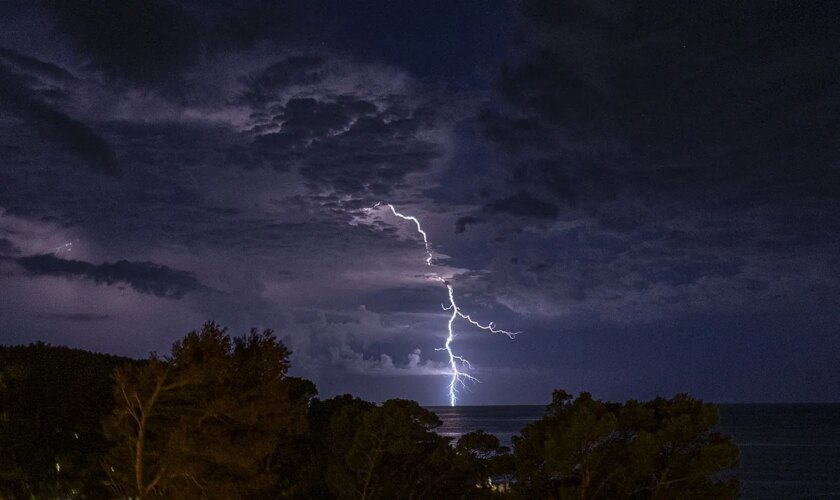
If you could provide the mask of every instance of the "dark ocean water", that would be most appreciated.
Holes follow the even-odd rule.
[[[840,499],[840,404],[740,404],[736,405],[720,405],[721,431],[732,436],[741,451],[741,467],[733,473],[742,481],[742,497],[753,499],[790,499],[799,498]],[[467,406],[463,407],[432,407],[444,424],[437,430],[440,434],[456,437],[467,432],[480,429],[497,436],[505,445],[510,445],[511,439],[525,424],[540,418],[544,410],[544,406]]]

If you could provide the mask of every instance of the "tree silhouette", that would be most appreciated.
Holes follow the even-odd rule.
[[[737,465],[739,451],[730,438],[713,431],[719,419],[716,407],[682,394],[670,399],[658,398],[649,402],[628,401],[625,405],[596,401],[585,391],[576,399],[564,391],[557,390],[544,418],[525,427],[521,435],[513,439],[516,470],[515,491],[523,498],[595,499],[600,498],[646,498],[661,499],[684,498],[736,498],[739,489],[737,481],[714,481],[714,474]]]
[[[0,346],[0,498],[15,499],[71,497],[74,492],[85,492],[94,497],[105,495],[100,485],[104,478],[99,460],[109,446],[101,433],[100,419],[113,407],[110,388],[112,384],[111,373],[115,367],[130,360],[125,358],[36,343],[24,346]]]
[[[715,480],[719,472],[737,465],[738,451],[731,439],[714,431],[719,419],[716,407],[685,395],[621,404],[598,401],[586,392],[576,397],[556,390],[543,418],[526,426],[513,440],[513,454],[495,436],[479,431],[464,434],[455,444],[434,432],[441,423],[436,415],[413,401],[394,399],[378,405],[345,395],[321,401],[312,381],[288,376],[289,352],[269,330],[235,337],[211,321],[174,344],[169,355],[137,361],[40,344],[0,349],[0,498],[11,500],[34,498],[133,498],[210,499],[281,498],[363,500],[465,498],[685,499],[734,498],[740,489],[736,480]],[[492,476],[507,482],[507,493],[496,492],[489,480]]]
[[[252,330],[247,336],[232,338],[212,321],[174,344],[171,355],[165,359],[153,358],[140,366],[127,366],[117,370],[114,394],[117,406],[105,422],[105,435],[116,443],[106,461],[106,468],[113,486],[121,495],[140,498],[159,496],[170,498],[263,498],[276,487],[283,473],[276,465],[278,446],[306,430],[306,400],[293,398],[292,391],[301,386],[286,377],[289,351],[268,331],[260,333]]]
[[[448,439],[432,432],[441,422],[434,413],[421,407],[414,401],[396,399],[387,401],[380,406],[365,408],[358,406],[347,406],[331,420],[330,441],[335,453],[328,467],[327,480],[331,492],[335,498],[364,500],[402,498],[474,498],[478,492],[474,464],[469,458],[457,454]]]

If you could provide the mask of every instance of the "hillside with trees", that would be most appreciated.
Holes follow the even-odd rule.
[[[288,376],[289,350],[268,330],[235,337],[211,321],[174,344],[170,353],[140,361],[40,344],[0,347],[0,499],[67,498],[267,499],[272,498],[329,499],[554,498],[559,499],[736,498],[738,481],[717,479],[719,473],[738,464],[738,450],[729,437],[717,433],[718,408],[685,395],[623,404],[597,401],[585,392],[576,397],[556,390],[543,418],[526,426],[513,441],[513,450],[501,446],[497,437],[476,430],[455,441],[434,432],[441,423],[436,415],[413,401],[397,399],[375,404],[347,395],[320,400],[313,382]],[[506,477],[504,489],[492,485],[490,477]]]
[[[0,346],[0,498],[51,498],[72,496],[76,492],[89,492],[89,497],[104,495],[101,479],[101,458],[110,447],[102,431],[101,419],[114,409],[112,372],[118,367],[136,362],[125,358],[36,343],[25,346]]]

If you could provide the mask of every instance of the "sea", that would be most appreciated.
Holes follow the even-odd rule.
[[[720,431],[733,437],[741,452],[740,467],[732,472],[741,482],[742,499],[840,499],[840,404],[720,404]],[[440,434],[457,438],[467,432],[481,430],[496,435],[504,445],[510,446],[512,437],[525,425],[540,418],[544,413],[545,406],[460,406],[456,407],[430,407],[444,423],[437,429]]]

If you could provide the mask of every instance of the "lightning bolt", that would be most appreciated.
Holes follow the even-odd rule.
[[[49,250],[51,254],[52,253],[56,255],[60,255],[62,251],[69,252],[71,252],[73,243],[72,242],[68,242],[53,248]]]
[[[466,388],[467,381],[478,382],[480,381],[476,378],[462,370],[472,369],[470,362],[463,357],[454,353],[452,348],[452,344],[456,336],[454,332],[454,322],[460,318],[480,329],[496,334],[504,334],[512,339],[520,332],[512,332],[497,328],[494,322],[483,324],[473,319],[470,315],[463,313],[456,303],[454,290],[450,282],[441,276],[434,274],[431,278],[442,283],[447,289],[449,302],[449,306],[442,305],[443,310],[451,312],[447,324],[447,336],[443,347],[437,348],[436,351],[445,351],[448,356],[451,377],[448,387],[450,406],[456,406],[459,388]],[[413,222],[417,231],[423,239],[426,255],[425,261],[428,266],[432,266],[433,256],[427,234],[422,228],[419,220],[415,217],[398,212],[392,204],[385,203],[393,215],[407,221]],[[381,206],[383,202],[379,202],[364,211],[369,212]]]

